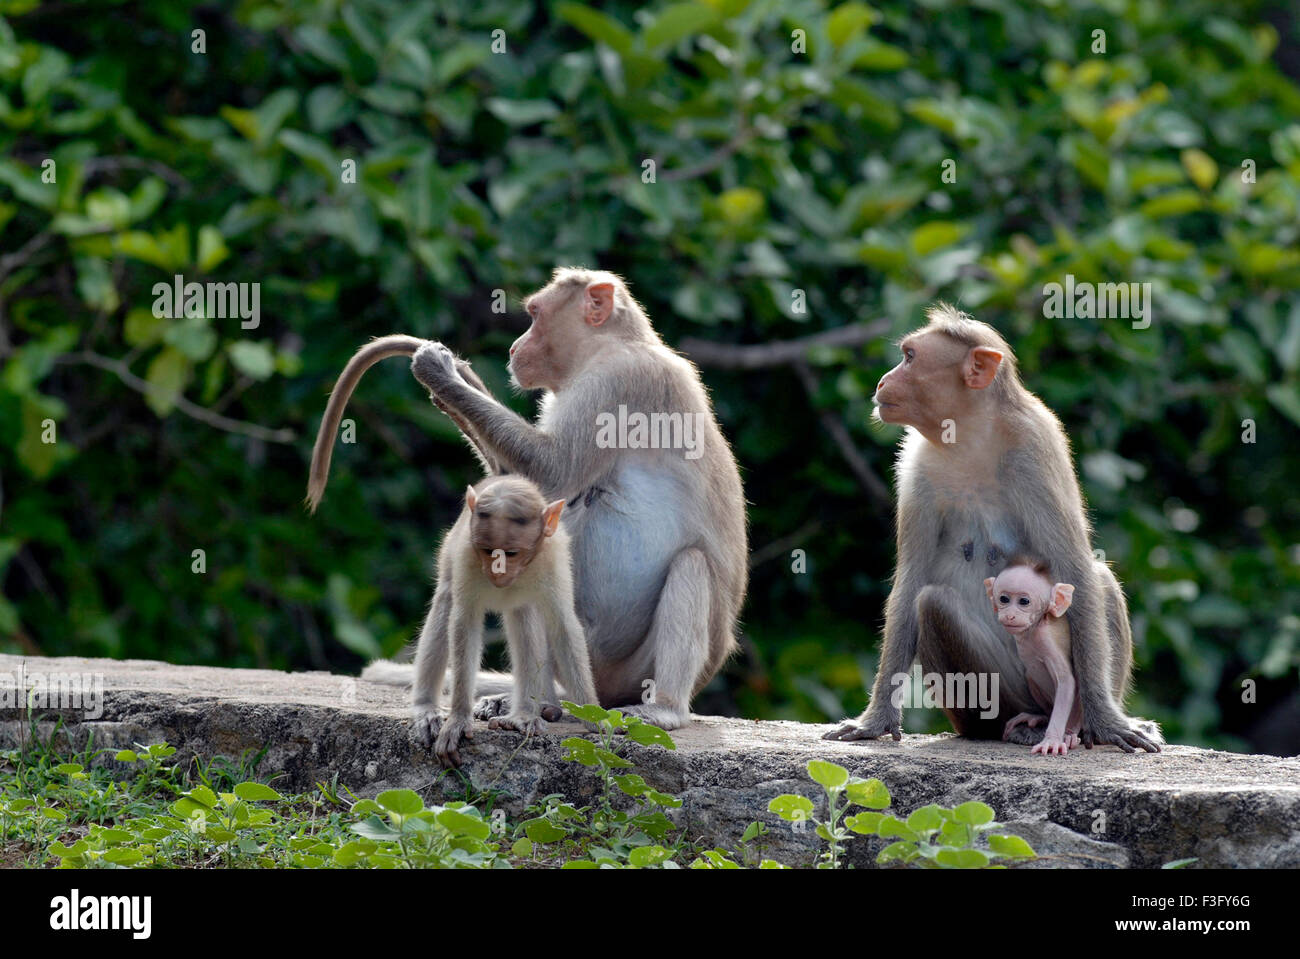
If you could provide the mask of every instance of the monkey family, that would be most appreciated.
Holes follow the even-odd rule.
[[[307,500],[314,511],[326,486],[332,446],[348,399],[366,369],[387,356],[410,356],[413,375],[458,427],[490,476],[505,474],[530,481],[527,527],[535,531],[561,515],[572,563],[571,601],[552,573],[566,566],[562,548],[543,547],[538,583],[555,583],[550,597],[532,588],[517,589],[528,609],[577,614],[549,650],[568,695],[582,700],[574,636],[585,639],[595,700],[670,730],[688,723],[690,699],[713,677],[736,647],[736,623],[747,585],[747,522],[739,471],[695,366],[664,343],[621,279],[607,272],[565,268],[523,302],[531,326],[510,348],[508,367],[514,386],[543,392],[536,421],[528,422],[497,401],[465,362],[442,345],[407,336],[387,336],[366,345],[349,361],[330,396],[313,451]],[[1062,685],[1047,663],[1054,642],[1034,645],[1044,658],[1027,667],[989,611],[985,580],[1001,573],[1014,555],[1039,556],[1062,581],[1078,587],[1067,615],[1066,654],[1077,701],[1077,744],[1159,751],[1159,730],[1122,712],[1132,670],[1132,644],[1125,598],[1110,568],[1092,559],[1090,529],[1063,429],[1054,414],[1021,384],[1013,351],[993,328],[944,305],[930,310],[927,325],[901,340],[901,362],[881,379],[874,396],[878,420],[908,427],[896,465],[897,565],[886,609],[880,664],[867,710],[825,734],[828,739],[902,738],[902,710],[891,702],[888,679],[919,659],[926,672],[1000,672],[1002,699],[997,717],[981,717],[976,709],[944,708],[958,734],[1036,745],[1046,737],[1041,722],[1045,684],[1040,667],[1053,676],[1052,715]],[[535,729],[520,696],[547,698],[546,681],[522,680],[515,646],[531,665],[541,645],[517,642],[507,623],[515,675],[514,700],[493,673],[477,673],[477,628],[439,603],[450,546],[471,546],[476,513],[470,504],[443,544],[437,592],[421,633],[416,669],[373,663],[362,677],[415,684],[416,729],[430,737],[449,632],[454,653],[453,716],[438,734],[440,756],[449,760],[466,722],[470,681],[482,697],[473,715]],[[620,409],[693,418],[701,434],[694,460],[669,447],[595,442],[598,423]],[[484,572],[445,584],[449,597],[467,588],[491,596]],[[487,532],[484,542],[509,552],[507,541]],[[519,625],[516,635],[534,637],[536,629]]]

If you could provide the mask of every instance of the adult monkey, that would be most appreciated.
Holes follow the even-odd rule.
[[[901,711],[890,690],[918,657],[926,673],[1000,673],[1000,716],[981,720],[977,707],[943,709],[959,735],[999,738],[1008,717],[1034,708],[1020,659],[989,612],[984,579],[1000,572],[1011,555],[1026,552],[1046,558],[1060,579],[1077,587],[1068,614],[1072,661],[1084,712],[1080,736],[1084,745],[1113,744],[1126,751],[1159,751],[1161,739],[1154,725],[1128,719],[1122,710],[1132,668],[1132,642],[1124,596],[1110,568],[1092,558],[1089,527],[1065,432],[1055,415],[1021,384],[1011,348],[993,328],[941,303],[927,312],[928,325],[901,340],[902,362],[880,379],[875,396],[877,418],[910,427],[897,459],[897,566],[888,602],[879,668],[867,710],[823,736],[828,739],[901,738]],[[1012,730],[1011,741],[1033,744],[1043,733],[1022,726]]]
[[[545,391],[536,423],[530,423],[500,404],[480,383],[468,381],[452,352],[440,344],[390,337],[362,349],[346,367],[323,418],[313,460],[309,501],[319,501],[329,464],[323,453],[332,444],[346,399],[364,369],[385,356],[413,352],[412,372],[483,454],[486,466],[524,475],[539,486],[548,500],[565,499],[563,524],[571,539],[577,609],[584,625],[599,702],[670,730],[688,723],[690,699],[714,676],[735,647],[735,627],[747,584],[747,520],[739,472],[694,365],[664,344],[620,278],[610,272],[559,268],[548,285],[525,300],[532,326],[510,348],[509,370],[519,389]],[[601,414],[620,420],[620,411],[678,426],[676,449],[671,435],[655,434],[653,449],[631,441],[624,447],[604,442]],[[410,673],[381,664],[363,675],[387,681],[410,680]],[[506,711],[499,698],[486,712]]]

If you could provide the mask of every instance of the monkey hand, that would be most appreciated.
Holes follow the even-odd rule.
[[[473,739],[472,719],[468,716],[451,715],[443,724],[438,734],[434,751],[440,762],[447,768],[458,768],[462,763],[458,748],[461,738]]]
[[[433,739],[438,733],[441,723],[441,717],[436,707],[425,704],[413,707],[412,714],[411,738],[420,745],[427,750],[432,746]]]
[[[1149,752],[1160,752],[1161,748],[1158,742],[1153,741],[1144,730],[1133,727],[1125,717],[1118,715],[1114,719],[1089,722],[1086,717],[1079,734],[1081,741],[1085,748],[1091,749],[1095,745],[1114,745],[1126,752],[1133,753],[1139,748]]]
[[[419,347],[412,357],[411,365],[412,373],[417,380],[427,388],[434,392],[452,382],[465,383],[457,370],[455,353],[439,342],[428,342]]]
[[[847,741],[878,738],[889,733],[895,741],[901,740],[901,713],[894,709],[883,709],[878,711],[869,710],[857,719],[844,721],[835,729],[825,734],[821,737],[828,740]]]
[[[1059,737],[1046,736],[1037,744],[1031,748],[1031,754],[1056,755],[1066,755],[1071,747],[1069,742],[1074,737],[1067,735]]]
[[[526,737],[531,737],[546,731],[547,723],[539,716],[530,716],[512,713],[505,716],[498,716],[490,719],[488,725],[490,729],[502,729],[511,730],[521,733]]]

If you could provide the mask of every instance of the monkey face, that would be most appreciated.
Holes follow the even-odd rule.
[[[876,418],[885,423],[911,426],[922,429],[936,425],[945,417],[952,415],[963,401],[962,392],[961,361],[966,352],[961,345],[941,334],[929,333],[904,339],[900,345],[903,356],[902,361],[882,377],[873,396]]]
[[[555,534],[564,505],[563,499],[546,505],[537,488],[519,477],[503,476],[491,478],[481,485],[479,492],[470,486],[466,492],[466,505],[470,514],[470,543],[486,578],[498,588],[506,588],[513,584],[538,554],[546,538]]]
[[[1053,588],[1051,583],[1028,567],[1016,566],[1005,569],[995,580],[986,580],[985,584],[1000,624],[1010,632],[1017,635],[1037,625],[1052,604]]]

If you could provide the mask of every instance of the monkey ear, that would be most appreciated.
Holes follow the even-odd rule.
[[[557,531],[562,511],[565,505],[565,501],[561,499],[551,503],[545,507],[542,515],[543,521],[543,535],[548,537],[553,535]]]
[[[988,598],[992,601],[994,591],[995,581],[994,577],[988,577],[983,582]]]
[[[1070,584],[1058,583],[1053,587],[1052,599],[1049,609],[1050,614],[1058,618],[1064,615],[1072,603],[1072,597],[1074,590],[1074,586]]]
[[[612,313],[614,302],[614,285],[610,282],[594,283],[587,287],[584,319],[587,324],[593,326],[600,326],[607,320]]]
[[[1003,357],[1001,352],[993,348],[978,346],[971,349],[963,366],[963,378],[966,386],[971,389],[982,390],[992,383]]]
[[[472,485],[467,487],[466,494],[466,504],[471,512],[475,512],[477,501],[477,495]]]

